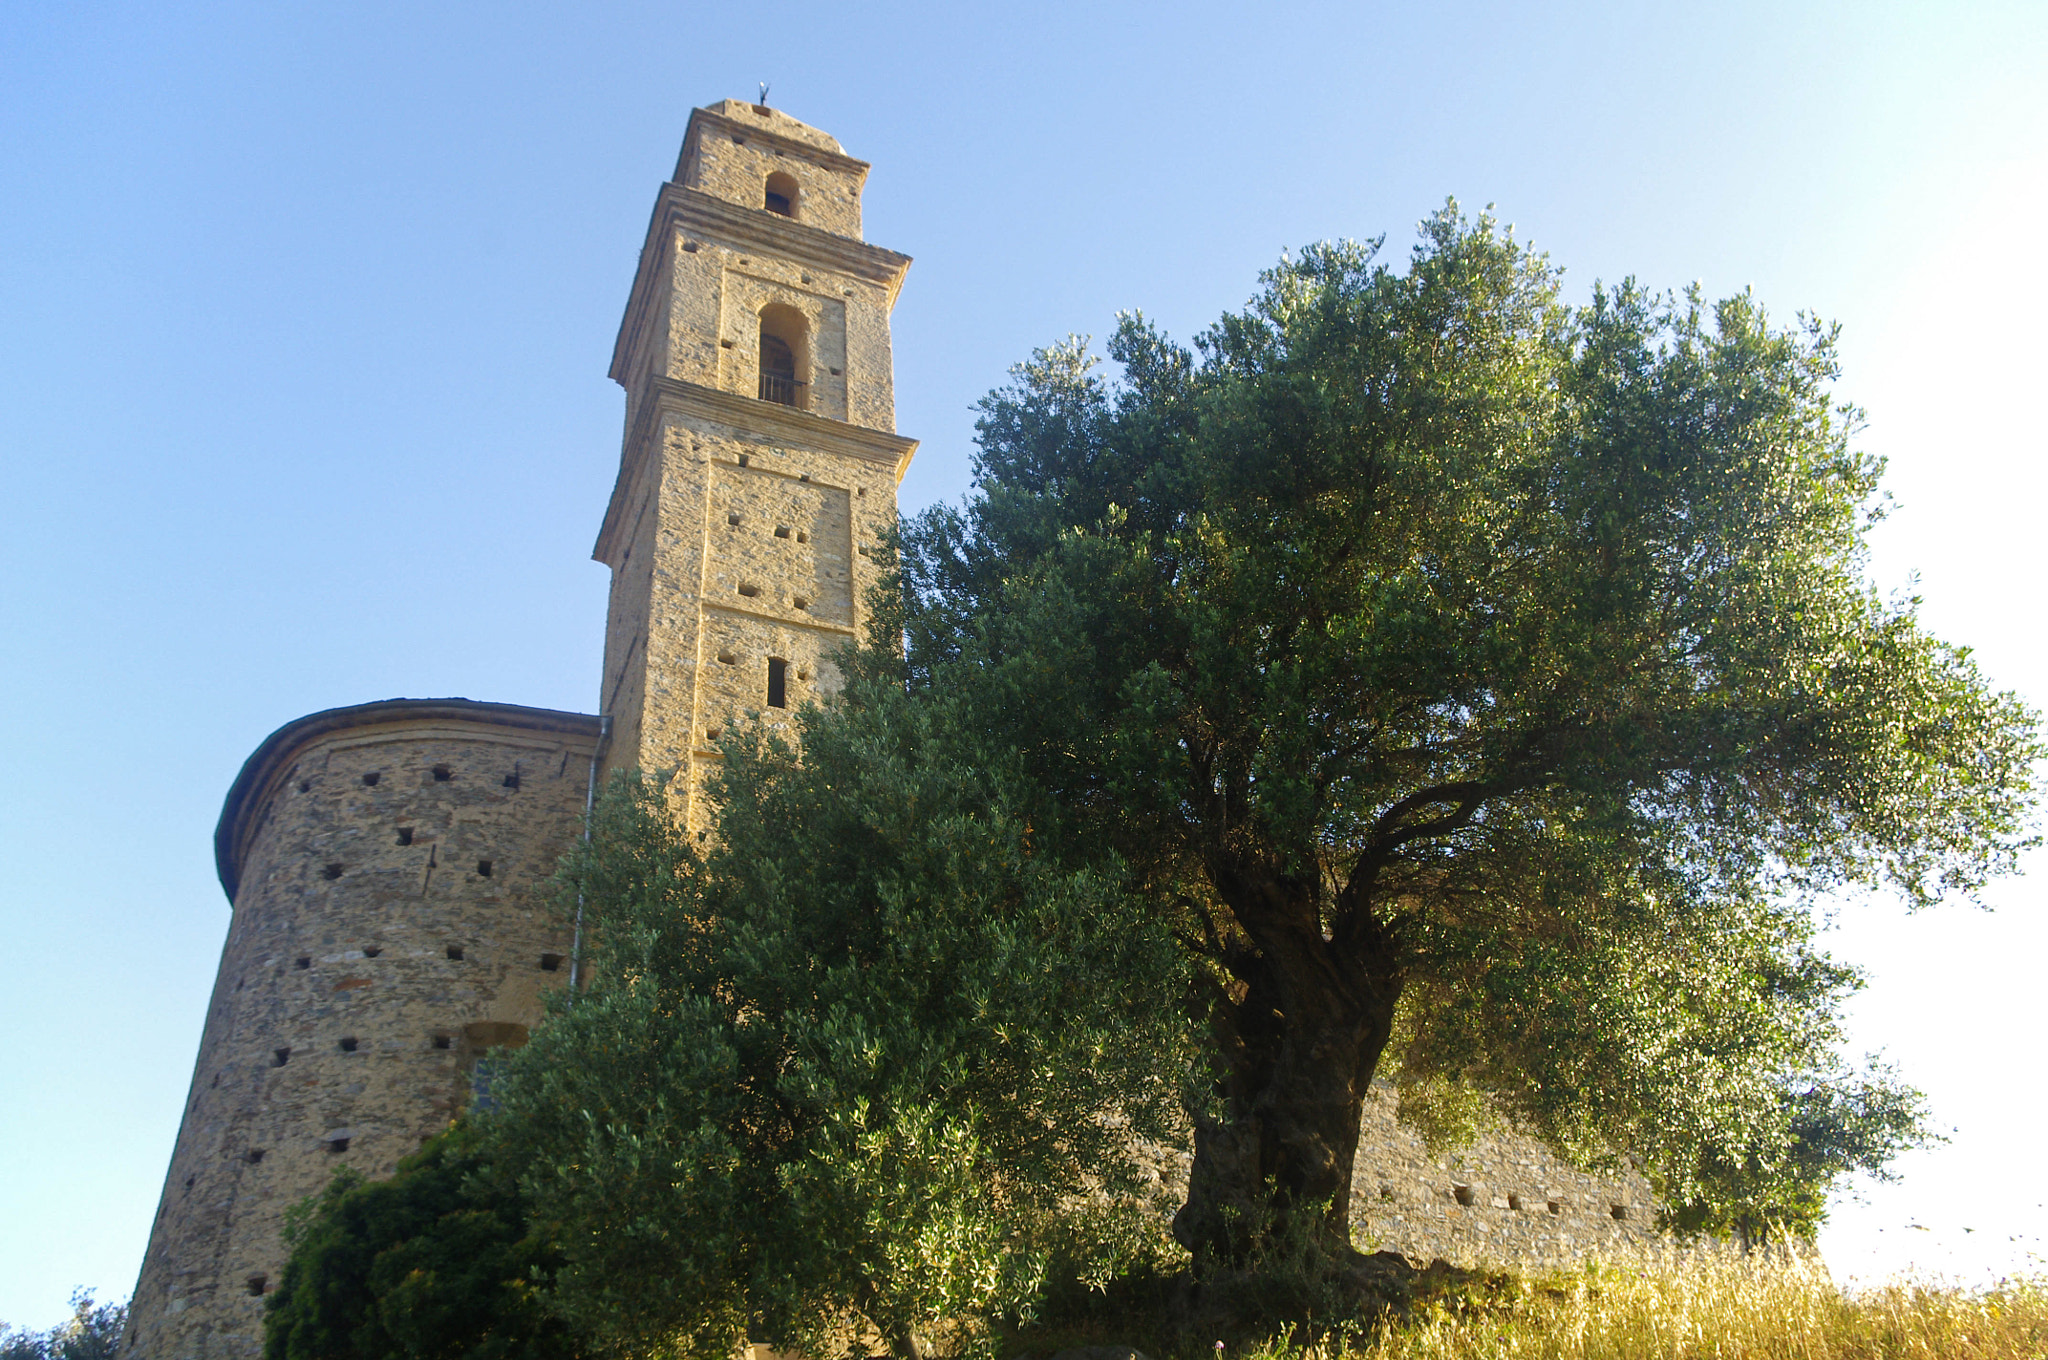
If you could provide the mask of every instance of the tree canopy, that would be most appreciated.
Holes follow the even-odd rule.
[[[1878,506],[1879,463],[1853,446],[1859,416],[1832,396],[1835,332],[1812,321],[1775,329],[1752,298],[1659,297],[1628,282],[1567,306],[1547,260],[1452,206],[1428,221],[1404,271],[1357,244],[1319,245],[1269,271],[1255,300],[1183,349],[1129,315],[1108,346],[1120,379],[1107,381],[1077,341],[1040,352],[982,406],[976,495],[906,526],[905,675],[913,694],[949,693],[1006,746],[1074,841],[1120,855],[1199,966],[1215,1097],[1198,1119],[1194,1183],[1175,1230],[1198,1256],[1241,1253],[1242,1226],[1312,1211],[1341,1252],[1361,1100],[1374,1073],[1482,1092],[1499,1113],[1588,1161],[1638,1156],[1693,1224],[1730,1225],[1767,1181],[1877,1165],[1916,1129],[1910,1093],[1840,1065],[1836,1008],[1858,977],[1814,948],[1811,904],[1819,893],[1887,885],[1921,906],[2010,869],[2029,832],[2035,716],[1866,582],[1864,536]],[[1826,1156],[1801,1138],[1818,1126],[1838,1130]]]
[[[563,1325],[548,1312],[547,1282],[558,1257],[533,1229],[527,1203],[514,1183],[488,1166],[473,1128],[457,1125],[402,1162],[392,1178],[371,1182],[344,1168],[322,1193],[291,1212],[286,1235],[292,1250],[278,1287],[265,1302],[265,1360],[568,1360],[580,1353]]]
[[[1109,856],[1074,865],[1046,853],[1017,795],[1011,761],[942,701],[914,704],[897,680],[855,672],[842,710],[800,714],[802,752],[761,734],[726,741],[717,837],[701,844],[681,829],[661,780],[626,779],[601,800],[591,839],[564,871],[593,914],[599,981],[506,1060],[482,1126],[565,1258],[555,1278],[558,1311],[603,1348],[718,1353],[745,1339],[825,1355],[865,1335],[909,1356],[949,1327],[953,1347],[986,1344],[988,1318],[1027,1311],[1055,1257],[1109,1266],[1162,1240],[1145,1140],[1175,1140],[1183,1108],[1174,1072],[1184,977],[1172,942]]]

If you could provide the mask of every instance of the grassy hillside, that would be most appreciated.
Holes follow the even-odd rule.
[[[1492,1275],[1422,1290],[1403,1316],[1385,1318],[1365,1334],[1273,1337],[1229,1342],[1121,1335],[1114,1319],[1097,1315],[1087,1326],[1016,1337],[1011,1352],[1045,1355],[1066,1345],[1118,1343],[1138,1346],[1154,1356],[1212,1356],[1220,1360],[1651,1360],[1977,1360],[2039,1360],[2048,1354],[2048,1277],[2014,1279],[1984,1291],[1919,1282],[1851,1292],[1839,1288],[1819,1265],[1798,1262],[1765,1264],[1708,1258],[1647,1264],[1605,1265],[1541,1276]]]

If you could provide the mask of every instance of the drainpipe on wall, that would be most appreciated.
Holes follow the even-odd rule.
[[[606,748],[612,727],[612,720],[608,714],[600,718],[600,734],[592,755],[588,775],[583,840],[587,845],[591,838],[591,823],[597,784],[599,761]],[[570,992],[567,1004],[572,1007],[578,994],[585,900],[583,890],[579,888],[574,924],[569,982]]]

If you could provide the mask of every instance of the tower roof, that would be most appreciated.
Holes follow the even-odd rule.
[[[698,112],[716,115],[736,123],[745,124],[761,131],[806,144],[834,154],[843,155],[843,148],[832,136],[769,106],[736,99],[727,99],[703,107]]]

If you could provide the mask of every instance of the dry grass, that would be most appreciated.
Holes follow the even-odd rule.
[[[1855,1292],[1842,1291],[1816,1263],[1753,1263],[1707,1257],[1646,1265],[1598,1266],[1552,1276],[1496,1279],[1493,1289],[1424,1302],[1401,1321],[1388,1321],[1368,1338],[1298,1347],[1277,1343],[1261,1348],[1239,1348],[1228,1360],[1606,1360],[1949,1360],[1964,1357],[1992,1360],[2039,1360],[2048,1354],[2048,1279],[2014,1280],[1987,1291],[1912,1283]]]

